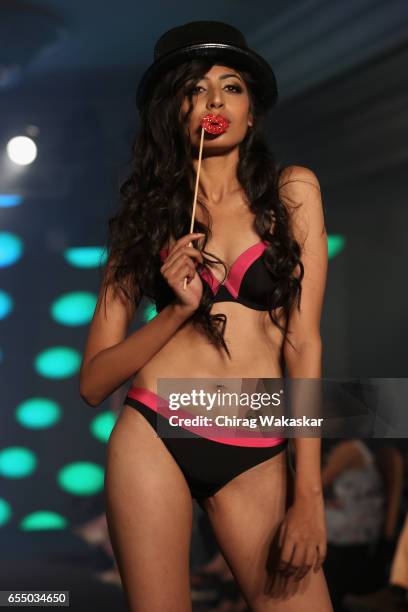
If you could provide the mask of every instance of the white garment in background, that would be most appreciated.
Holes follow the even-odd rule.
[[[328,499],[325,509],[327,536],[328,542],[339,545],[358,544],[367,544],[377,540],[380,534],[384,515],[384,503],[385,497],[382,477],[376,465],[375,457],[368,447],[360,440],[352,440],[358,447],[364,457],[364,466],[357,468],[349,468],[345,470],[333,481],[332,488],[336,507],[331,506]]]

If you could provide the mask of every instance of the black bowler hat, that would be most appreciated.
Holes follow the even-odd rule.
[[[166,71],[185,61],[196,59],[208,59],[216,61],[221,61],[238,69],[248,70],[255,78],[257,82],[257,97],[265,109],[269,109],[276,104],[278,96],[276,79],[273,70],[267,61],[254,51],[248,48],[246,40],[240,30],[228,24],[217,21],[195,21],[168,30],[157,41],[154,48],[154,61],[141,78],[137,90],[136,101],[138,109],[142,110],[156,83]]]

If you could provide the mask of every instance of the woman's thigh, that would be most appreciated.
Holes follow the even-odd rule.
[[[192,526],[192,498],[183,474],[172,456],[147,420],[133,408],[125,405],[111,434],[107,447],[105,483],[105,501],[109,532],[129,606],[130,612],[187,612],[191,610],[189,575],[189,555]]]
[[[323,612],[333,612],[323,571],[315,573],[311,570],[303,579],[297,582],[292,579],[281,579],[275,570],[279,557],[278,539],[279,535],[279,527],[284,517],[288,503],[287,491],[293,488],[292,476],[287,464],[287,449],[275,456],[253,467],[237,476],[215,494],[204,501],[204,507],[207,512],[220,548],[226,559],[249,606],[253,612],[309,612],[314,609]]]

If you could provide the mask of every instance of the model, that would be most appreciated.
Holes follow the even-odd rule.
[[[193,499],[208,513],[216,538],[251,611],[328,612],[332,610],[322,566],[327,551],[320,463],[320,438],[292,438],[296,467],[294,477],[288,467],[288,438],[263,438],[264,445],[236,439],[217,441],[206,436],[171,437],[174,429],[158,406],[157,379],[280,379],[285,366],[289,378],[321,378],[320,320],[327,272],[327,241],[319,183],[313,171],[301,166],[279,167],[266,145],[264,118],[277,101],[276,79],[268,63],[248,47],[243,34],[233,26],[215,21],[191,22],[166,32],[156,43],[153,63],[141,79],[137,94],[140,124],[134,147],[131,173],[121,187],[122,207],[109,221],[108,259],[81,367],[80,394],[89,405],[96,406],[132,377],[128,393],[108,443],[105,482],[106,509],[109,529],[129,608],[133,612],[191,612],[189,560]],[[127,332],[143,295],[155,301],[158,314],[130,336]],[[200,175],[197,170],[202,118],[209,115],[222,119],[229,129],[204,138]],[[196,175],[199,183],[193,234],[189,232]]]

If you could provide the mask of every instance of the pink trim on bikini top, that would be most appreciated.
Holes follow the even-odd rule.
[[[195,434],[216,442],[226,444],[237,446],[252,447],[271,447],[284,442],[287,438],[280,437],[276,438],[264,437],[255,437],[258,432],[248,432],[248,437],[241,438],[210,436],[207,434],[209,427],[185,426],[181,427],[190,431]],[[192,418],[191,414],[181,409],[173,411],[168,408],[168,402],[155,393],[147,389],[140,387],[131,387],[128,391],[127,395],[132,398],[141,402],[165,418],[168,419],[176,414],[181,417]],[[231,429],[222,427],[221,429],[231,431],[235,434],[235,429]],[[160,405],[159,404],[158,400],[161,400]],[[216,425],[213,429],[217,429]]]
[[[263,240],[252,245],[240,254],[231,266],[224,282],[222,283],[216,278],[211,271],[204,268],[200,271],[200,275],[208,284],[212,290],[215,296],[220,286],[224,285],[232,296],[236,299],[239,294],[241,284],[246,272],[249,268],[262,254],[269,243]],[[160,250],[160,256],[162,260],[167,256],[169,249],[165,248]]]

